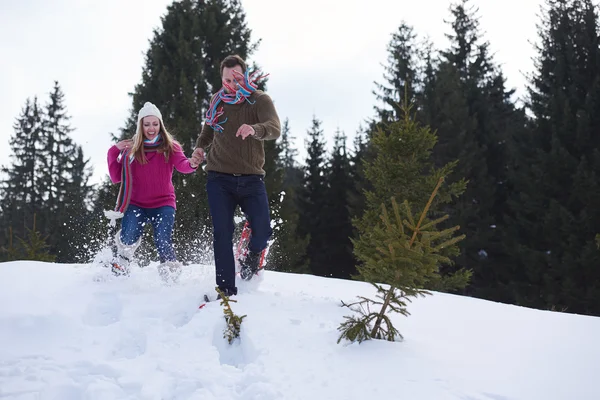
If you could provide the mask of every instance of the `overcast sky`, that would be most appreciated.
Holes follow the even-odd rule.
[[[61,84],[72,125],[76,130],[71,134],[94,166],[94,183],[107,175],[106,152],[111,143],[109,132],[116,132],[123,126],[131,105],[129,94],[140,81],[144,53],[148,50],[148,43],[171,1],[161,0],[17,0],[0,0],[0,140],[0,165],[10,165],[8,141],[14,131],[13,126],[27,98],[37,96],[44,105],[56,79]],[[296,144],[303,156],[304,139],[314,114],[322,121],[329,147],[337,127],[349,135],[349,143],[362,122],[373,115],[373,81],[382,81],[383,67],[387,57],[386,45],[403,20],[412,25],[419,36],[428,36],[438,48],[444,48],[449,27],[444,21],[450,18],[448,0],[399,1],[395,0],[309,0],[289,2],[285,0],[241,0],[255,40],[261,38],[261,45],[253,57],[269,75],[268,91],[276,104],[281,119],[289,118],[292,134],[297,137]],[[524,75],[532,71],[533,41],[537,41],[536,30],[541,0],[472,0],[479,9],[482,29],[497,62],[502,65],[510,87],[515,88],[522,96],[526,82]]]

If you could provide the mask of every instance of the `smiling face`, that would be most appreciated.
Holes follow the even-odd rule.
[[[142,126],[144,137],[144,139],[153,140],[160,132],[161,127],[159,118],[155,116],[147,116],[142,119]]]
[[[227,93],[233,92],[227,87],[233,88],[236,91],[238,87],[236,81],[241,78],[239,74],[234,74],[234,71],[237,71],[238,73],[243,75],[243,71],[241,65],[237,65],[231,68],[227,67],[224,67],[222,73],[222,79],[224,88]]]

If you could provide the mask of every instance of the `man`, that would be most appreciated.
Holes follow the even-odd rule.
[[[249,243],[247,256],[241,262],[240,276],[248,281],[258,270],[262,251],[266,248],[268,241],[272,234],[270,223],[270,214],[264,179],[265,172],[263,169],[265,158],[263,141],[277,139],[281,132],[280,121],[271,98],[264,92],[256,89],[259,78],[249,74],[245,61],[237,55],[225,57],[220,66],[223,87],[212,97],[206,116],[206,121],[198,138],[191,160],[193,166],[197,166],[203,162],[206,156],[207,183],[206,187],[210,211],[213,223],[213,245],[215,261],[217,287],[227,296],[237,295],[237,288],[235,282],[235,263],[233,251],[234,213],[237,205],[247,217],[251,230],[251,238]]]

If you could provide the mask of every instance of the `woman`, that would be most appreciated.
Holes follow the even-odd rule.
[[[150,223],[153,229],[154,240],[160,259],[159,274],[166,280],[175,280],[181,272],[181,264],[177,261],[172,242],[172,236],[176,206],[176,199],[172,179],[173,169],[185,174],[195,173],[196,168],[191,166],[190,161],[184,154],[181,146],[173,138],[165,128],[160,111],[154,104],[147,101],[138,113],[136,134],[130,139],[121,141],[109,148],[107,157],[110,177],[113,183],[121,183],[115,211],[105,213],[109,219],[115,220],[122,217],[121,230],[117,232],[115,239],[117,251],[117,258],[112,264],[112,271],[117,275],[128,275],[130,262],[140,242],[145,224]]]

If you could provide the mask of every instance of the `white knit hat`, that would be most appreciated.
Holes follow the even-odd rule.
[[[150,102],[146,102],[142,108],[140,110],[138,114],[138,124],[144,117],[149,116],[155,116],[159,118],[160,122],[164,125],[162,118],[162,116],[159,110],[154,104]]]

